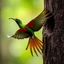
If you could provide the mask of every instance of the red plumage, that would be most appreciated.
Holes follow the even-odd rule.
[[[18,32],[26,32],[27,31],[25,27],[24,29],[19,29]]]
[[[34,24],[33,20],[32,22],[31,20],[26,26],[30,28],[32,28]]]
[[[35,22],[31,21],[27,24],[26,25],[27,27],[32,28],[34,24],[34,23]],[[21,28],[17,31],[20,32],[26,32],[28,30],[25,28],[21,29]]]

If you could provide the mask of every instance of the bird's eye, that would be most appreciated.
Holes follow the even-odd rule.
[[[17,17],[16,20],[18,20]]]

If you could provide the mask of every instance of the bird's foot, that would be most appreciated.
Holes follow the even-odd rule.
[[[34,39],[34,35],[33,34],[32,39]]]

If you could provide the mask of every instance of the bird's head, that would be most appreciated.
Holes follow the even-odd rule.
[[[14,20],[18,25],[20,28],[24,28],[25,27],[22,23],[21,20],[20,20],[16,18],[8,18]]]
[[[8,18],[14,20],[17,24],[21,24],[22,23],[21,20],[20,20],[16,18]]]

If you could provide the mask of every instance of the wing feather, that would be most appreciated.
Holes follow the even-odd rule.
[[[30,35],[25,32],[19,32],[17,31],[14,35],[10,36],[17,39],[22,39],[30,37],[28,36]]]
[[[34,19],[29,22],[26,26],[27,26],[33,30],[34,31],[38,31],[46,22],[46,20],[50,18],[51,16],[52,18],[52,14],[48,11],[44,11],[46,10],[43,11]]]

